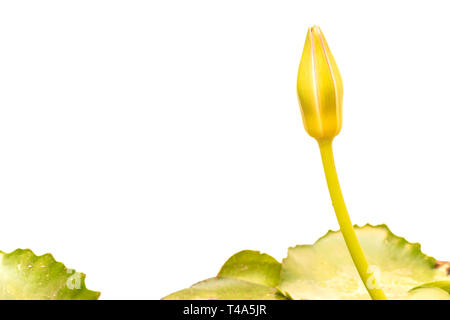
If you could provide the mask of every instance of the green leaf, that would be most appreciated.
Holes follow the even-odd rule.
[[[438,288],[419,288],[409,291],[407,295],[403,297],[396,297],[395,300],[450,300],[450,294],[443,290]]]
[[[17,249],[14,252],[7,254],[0,251],[0,300],[95,300],[99,298],[100,293],[86,289],[85,282],[85,275],[66,268],[62,263],[58,262],[49,254],[45,254],[41,256],[37,256],[30,250]]]
[[[438,288],[443,290],[450,294],[450,280],[442,281],[436,281],[423,284],[412,289],[412,290],[416,290],[422,288]]]
[[[237,253],[228,259],[222,267],[217,277],[225,277],[239,279],[276,288],[280,282],[281,264],[274,258],[267,254],[263,254],[257,251],[245,250]]]
[[[295,299],[371,299],[357,273],[347,249],[341,233],[330,231],[313,245],[301,245],[288,249],[288,257],[282,261],[282,265],[280,289],[289,294]],[[419,244],[407,242],[404,238],[396,237],[385,225],[375,226],[367,225],[363,227],[355,226],[355,231],[370,264],[375,272],[375,276],[389,299],[407,297],[409,290],[423,283],[450,279],[444,271],[435,268],[436,260],[422,253]],[[442,297],[440,290],[434,290],[438,293],[435,298]]]
[[[290,298],[282,294],[276,287],[280,281],[281,264],[275,259],[267,254],[263,254],[257,251],[245,250],[234,255],[227,260],[219,272],[217,277],[205,280],[194,285],[190,288],[176,292],[164,298],[166,300],[242,300],[286,300]]]
[[[198,283],[189,288],[174,293],[162,299],[165,300],[288,300],[275,288],[242,280],[229,278],[211,278]]]

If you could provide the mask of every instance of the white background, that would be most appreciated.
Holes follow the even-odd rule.
[[[289,246],[310,243],[337,225],[326,188],[316,142],[303,131],[296,95],[296,74],[308,26],[321,25],[344,79],[344,127],[335,141],[335,156],[345,198],[354,223],[385,223],[397,234],[422,244],[424,252],[439,259],[449,259],[450,103],[450,21],[446,1],[55,1],[4,1],[0,3],[0,249],[7,252],[20,248],[30,248],[39,254],[49,252],[69,266],[87,274],[87,287],[101,291],[103,299],[156,299],[216,274],[225,259],[241,249],[258,249],[282,260]]]

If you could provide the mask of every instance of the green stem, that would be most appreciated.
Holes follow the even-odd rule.
[[[378,287],[373,274],[373,270],[370,268],[361,246],[357,238],[344,201],[337,174],[335,166],[332,148],[332,139],[319,141],[318,140],[324,169],[329,191],[332,202],[341,231],[353,261],[362,280],[372,299],[377,300],[386,300],[386,297],[383,291]]]

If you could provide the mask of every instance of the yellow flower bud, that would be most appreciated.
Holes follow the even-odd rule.
[[[340,132],[342,125],[342,113],[343,85],[340,73],[326,41],[319,27],[316,26],[309,28],[299,67],[297,83],[297,90],[304,126],[308,134],[319,141],[324,140],[331,140]]]

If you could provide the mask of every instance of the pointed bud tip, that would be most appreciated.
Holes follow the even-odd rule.
[[[313,33],[322,33],[320,27],[316,25],[314,25],[308,28],[308,32]]]

